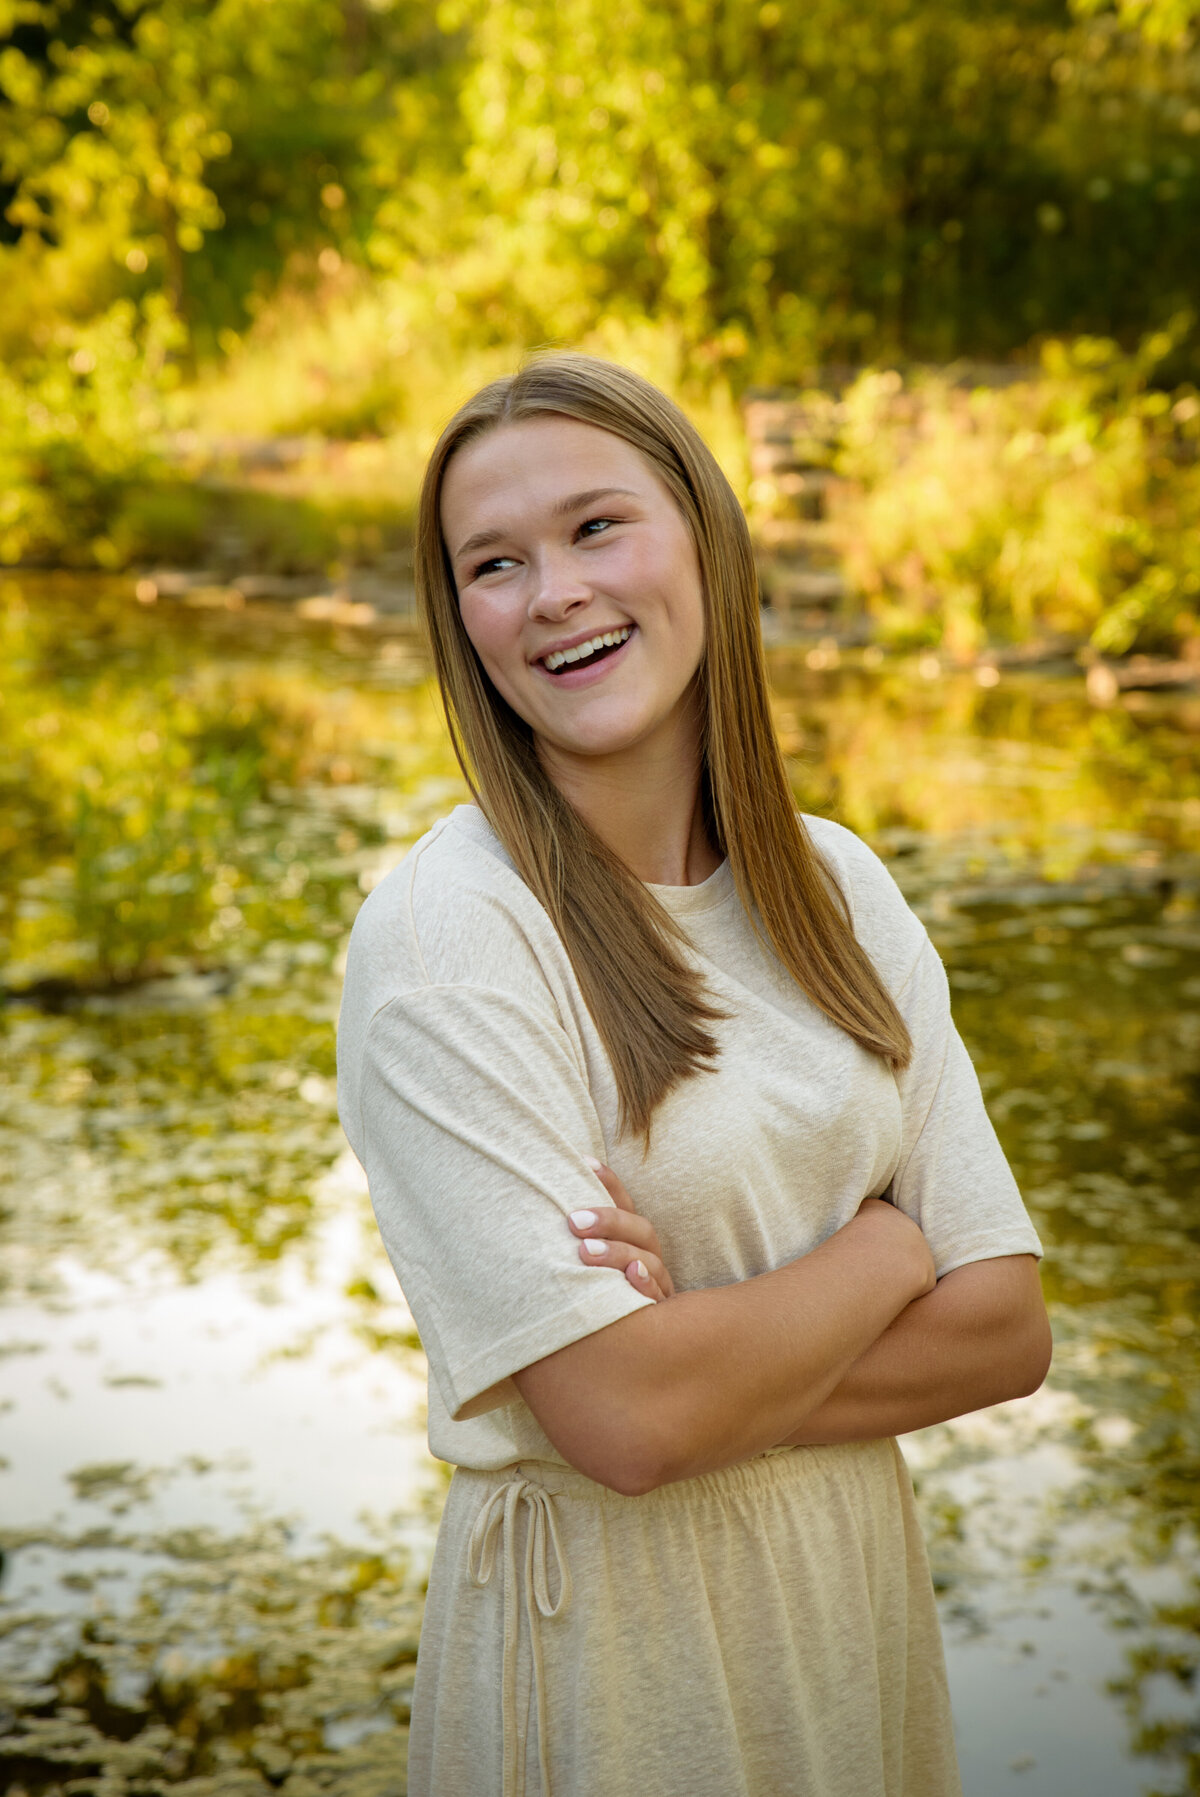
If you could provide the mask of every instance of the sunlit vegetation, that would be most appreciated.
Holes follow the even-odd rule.
[[[8,0],[0,10],[0,273],[6,298],[0,330],[0,560],[108,567],[189,559],[217,533],[212,488],[238,479],[227,441],[277,434],[373,444],[372,456],[311,459],[307,496],[368,505],[402,529],[426,446],[458,397],[538,343],[576,342],[634,362],[685,398],[745,492],[735,401],[755,384],[803,385],[815,367],[1027,360],[1047,336],[1063,341],[1018,393],[932,400],[930,437],[911,455],[881,410],[879,378],[855,389],[843,461],[866,494],[850,570],[887,634],[964,645],[1067,628],[1108,652],[1177,646],[1193,627],[1194,430],[1185,414],[1200,353],[1186,321],[1200,272],[1193,219],[1200,185],[1200,57],[1186,0],[1131,5],[890,0],[849,15],[839,0],[799,8],[753,3],[600,6],[597,0],[447,0],[436,9],[407,0],[217,0],[212,4]],[[334,563],[338,534],[301,508],[244,532],[247,554],[273,565]],[[1132,353],[1175,321],[1168,346],[1131,370],[1106,343]]]
[[[1182,326],[1147,337],[1135,355],[1124,356],[1110,340],[1051,341],[1043,347],[1040,370],[1007,386],[962,388],[932,374],[905,391],[897,373],[868,374],[854,383],[839,402],[827,401],[829,464],[846,480],[834,529],[853,592],[865,600],[886,640],[944,645],[951,655],[969,659],[986,645],[1056,638],[1120,656],[1132,648],[1167,651],[1200,634],[1200,462],[1200,399],[1190,384],[1169,392],[1152,384],[1155,371],[1176,349]]]

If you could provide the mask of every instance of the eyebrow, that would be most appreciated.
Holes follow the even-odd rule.
[[[615,495],[639,497],[635,490],[611,486],[607,486],[582,491],[565,497],[553,506],[552,515],[556,517],[567,516],[601,499]],[[457,561],[503,539],[506,533],[499,529],[487,529],[470,536],[456,551],[453,559]]]

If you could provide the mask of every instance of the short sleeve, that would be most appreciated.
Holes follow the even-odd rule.
[[[914,1042],[910,1066],[896,1076],[902,1114],[900,1159],[892,1184],[892,1200],[920,1225],[932,1252],[938,1277],[968,1262],[1024,1253],[1041,1256],[1042,1250],[987,1112],[974,1069],[952,1019],[947,976],[935,948],[922,930],[922,944],[904,986],[895,995]]]
[[[848,903],[855,932],[894,997],[913,1039],[910,1066],[895,1077],[901,1105],[901,1146],[890,1192],[893,1201],[920,1225],[933,1255],[938,1277],[968,1262],[1026,1253],[1041,1256],[1042,1249],[984,1105],[978,1079],[952,1018],[948,982],[942,962],[926,931],[880,858],[858,836],[827,819],[805,818]]]
[[[571,1040],[553,1015],[500,990],[464,985],[431,985],[394,997],[374,1015],[363,1037],[357,1090],[359,1114],[346,1125],[365,1165],[379,1229],[418,1328],[440,1396],[453,1421],[461,1421],[513,1400],[512,1373],[650,1303],[617,1270],[585,1266],[565,1221],[568,1211],[609,1202],[584,1158],[604,1156],[604,1137]]]

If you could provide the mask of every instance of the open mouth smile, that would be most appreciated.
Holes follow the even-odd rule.
[[[623,626],[615,630],[598,633],[586,641],[567,649],[552,652],[541,659],[541,664],[551,676],[561,676],[568,672],[590,667],[612,655],[626,643],[632,634],[633,626]]]

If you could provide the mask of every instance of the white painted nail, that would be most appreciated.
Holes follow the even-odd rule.
[[[627,1271],[636,1274],[637,1277],[643,1280],[648,1279],[648,1273],[645,1264],[638,1259]]]
[[[594,1172],[599,1173],[603,1168],[603,1163],[592,1157],[588,1156],[584,1156],[585,1164]]]
[[[594,1211],[583,1209],[570,1214],[570,1220],[575,1227],[581,1230],[585,1230],[595,1226],[598,1221],[598,1216]]]
[[[591,1239],[584,1240],[583,1246],[586,1252],[594,1256],[599,1256],[605,1254],[607,1246],[605,1242]]]

